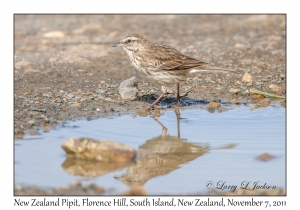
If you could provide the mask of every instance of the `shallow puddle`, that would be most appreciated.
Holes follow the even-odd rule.
[[[251,111],[249,106],[241,106],[224,112],[211,113],[206,110],[198,108],[181,110],[179,114],[171,110],[162,113],[161,117],[155,119],[150,117],[141,117],[137,115],[127,115],[102,118],[90,121],[80,120],[64,123],[65,127],[35,136],[25,135],[23,140],[15,140],[15,184],[35,185],[41,187],[64,187],[75,182],[80,182],[84,185],[94,183],[106,189],[113,187],[116,193],[126,191],[129,186],[143,186],[150,195],[172,194],[203,193],[213,187],[221,188],[228,191],[239,190],[241,186],[254,186],[256,181],[258,186],[274,186],[285,189],[286,150],[285,115],[285,108],[277,106],[264,108]],[[117,166],[101,170],[101,165],[76,162],[67,162],[65,154],[61,147],[62,142],[72,137],[90,137],[96,140],[103,139],[111,140],[129,145],[138,151],[138,157],[135,163],[128,166]],[[256,159],[265,152],[275,157],[267,161]]]

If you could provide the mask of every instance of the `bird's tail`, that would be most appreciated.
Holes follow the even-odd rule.
[[[216,71],[226,73],[235,73],[237,74],[242,73],[238,70],[236,70],[224,68],[208,65],[201,65],[203,66],[199,66],[194,68],[189,72],[192,73],[204,71]]]

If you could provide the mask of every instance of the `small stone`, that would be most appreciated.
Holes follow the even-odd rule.
[[[271,35],[268,37],[268,41],[279,41],[283,38],[281,36]]]
[[[261,99],[265,98],[263,95],[259,94],[255,94],[251,95],[251,98],[256,99]]]
[[[28,123],[26,124],[30,124],[28,125],[32,126],[36,123],[35,122],[34,120],[30,120],[26,122]]]
[[[142,117],[147,117],[148,113],[146,110],[142,109],[140,110],[139,111],[138,109],[137,114]]]
[[[240,43],[236,43],[234,47],[237,48],[245,48],[245,45]]]
[[[244,90],[248,89],[247,88],[247,86],[241,86],[240,88]]]
[[[267,98],[266,98],[262,100],[261,100],[256,104],[261,107],[266,107],[270,105],[270,102],[271,100]]]
[[[41,72],[39,70],[33,69],[27,69],[23,72],[26,73],[36,73]]]
[[[252,86],[252,82],[250,82],[248,83],[247,84],[248,87]]]
[[[66,153],[68,158],[84,159],[89,160],[95,160],[105,162],[126,162],[130,161],[134,159],[136,155],[136,151],[131,147],[124,144],[118,143],[113,141],[105,140],[96,141],[96,140],[89,138],[71,138],[63,143],[62,146]]]
[[[270,84],[272,85],[269,85],[269,89],[273,92],[279,95],[282,95],[283,91],[284,90],[280,87],[274,84]]]
[[[48,32],[43,35],[45,38],[58,38],[63,37],[66,35],[61,31],[50,31],[52,32]]]
[[[99,89],[95,91],[97,92],[95,93],[102,94],[106,92],[106,90],[104,89]]]
[[[209,103],[208,106],[209,109],[213,109],[221,107],[220,103],[214,102],[213,101]]]
[[[44,123],[49,123],[49,119],[44,115],[41,115],[41,117],[44,121]]]
[[[285,74],[280,74],[280,76],[282,79],[286,77]]]
[[[50,59],[49,57],[49,62],[51,62],[51,63],[59,60],[59,58],[57,57],[51,57]]]
[[[24,187],[20,184],[15,184],[15,190],[17,191],[21,191],[23,188]]]
[[[66,95],[68,96],[66,97],[72,98],[76,97],[71,93],[70,93]]]
[[[69,105],[72,107],[78,107],[82,106],[78,103],[74,103]]]
[[[118,90],[121,97],[121,98],[126,100],[127,99],[133,100],[136,99],[137,95],[137,84],[138,82],[135,76],[132,77],[124,81],[119,85]]]
[[[30,109],[31,111],[42,112],[46,112],[46,109],[44,108],[35,108],[31,107]]]
[[[38,135],[38,132],[36,131],[29,131],[30,136],[34,136]]]
[[[49,132],[53,127],[49,125],[45,125],[47,126],[44,126],[44,128],[43,132]]]
[[[246,71],[242,79],[242,82],[247,83],[252,82],[252,76],[248,73]]]
[[[15,130],[14,133],[14,138],[17,139],[23,139],[24,134],[25,134],[23,130]]]
[[[230,92],[228,93],[235,94],[241,91],[240,89],[234,89],[232,88],[228,90]]]
[[[116,102],[116,101],[110,98],[105,98],[105,101],[110,102]]]
[[[15,66],[14,64],[15,68],[17,68],[18,69],[28,67],[32,65],[32,63],[28,61],[18,61],[20,62],[15,62]]]
[[[142,188],[136,187],[134,187],[129,190],[121,194],[123,196],[146,196],[147,194],[146,190]]]
[[[286,107],[286,100],[281,101],[280,103],[282,107]]]
[[[268,153],[264,153],[255,158],[257,159],[265,162],[270,161],[270,160],[275,158],[276,157]]]
[[[111,84],[110,87],[111,88],[116,88],[120,85],[115,84]]]
[[[14,133],[14,135],[24,135],[25,134],[23,130],[15,130]]]
[[[90,96],[94,94],[93,92],[86,92],[88,93],[84,93],[83,92],[82,97],[86,97]]]

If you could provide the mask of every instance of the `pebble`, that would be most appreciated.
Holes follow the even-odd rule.
[[[143,188],[138,187],[134,187],[132,188],[127,191],[122,193],[121,195],[124,196],[145,196],[147,195],[147,191]]]
[[[35,136],[39,134],[38,133],[37,131],[29,131],[29,135],[31,136]]]
[[[41,71],[34,69],[27,69],[23,71],[25,72],[23,73],[37,73]]]
[[[130,78],[126,80],[125,80],[119,85],[118,90],[121,97],[121,98],[126,100],[128,99],[133,100],[137,98],[137,85],[138,81],[135,76],[134,76]]]
[[[30,120],[26,122],[28,123],[27,124],[31,126],[33,126],[35,124],[35,120]]]
[[[221,107],[220,103],[218,103],[213,101],[209,103],[208,106],[209,109],[213,109]]]
[[[242,82],[247,83],[253,82],[252,81],[252,76],[248,73],[246,71],[242,79]]]
[[[251,95],[251,98],[256,99],[261,99],[265,98],[263,95],[259,94],[255,94]]]
[[[66,95],[68,96],[66,97],[72,98],[76,97],[71,93],[70,93]]]
[[[97,141],[93,139],[89,138],[72,138],[62,143],[62,147],[67,154],[67,158],[71,158],[91,160],[95,160],[103,162],[128,162],[134,159],[136,155],[136,151],[131,147],[124,144],[108,140],[101,140]]]
[[[45,33],[43,36],[46,38],[58,38],[63,37],[66,35],[61,31],[52,31]]]
[[[24,135],[25,134],[23,130],[15,130],[14,133],[14,135]]]
[[[268,153],[264,153],[255,158],[257,159],[265,162],[270,161],[270,160],[275,158],[276,157]]]
[[[273,92],[279,95],[282,95],[283,91],[284,90],[280,87],[274,84],[270,84],[272,85],[269,85],[269,89]]]
[[[266,107],[270,105],[271,100],[268,98],[264,98],[266,99],[261,100],[256,104],[261,107]]]
[[[42,115],[41,116],[41,117],[44,121],[44,123],[49,123],[49,120],[46,116]]]
[[[242,86],[240,87],[242,90],[246,90],[247,88],[247,86]]]
[[[235,94],[241,91],[240,89],[234,89],[232,88],[228,90],[230,92],[228,93]]]
[[[248,83],[247,84],[248,87],[252,86],[252,82],[250,82]]]
[[[110,102],[116,102],[116,101],[110,98],[105,98],[105,101]]]
[[[35,108],[31,107],[30,110],[33,111],[42,112],[46,112],[46,109],[44,108]]]
[[[78,103],[74,103],[69,105],[72,107],[78,107],[82,106]]]
[[[15,62],[14,67],[18,69],[31,66],[33,64],[31,62],[27,61],[18,61],[20,62]]]
[[[147,117],[148,113],[146,110],[142,109],[141,109],[137,111],[137,114],[142,117]]]
[[[101,94],[106,92],[106,90],[104,89],[100,89],[96,90],[96,93],[100,93]]]

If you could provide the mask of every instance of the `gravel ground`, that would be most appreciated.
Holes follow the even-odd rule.
[[[113,188],[109,189],[105,189],[94,184],[89,185],[87,186],[83,186],[79,183],[74,183],[69,186],[65,187],[55,188],[41,188],[34,186],[24,186],[17,184],[14,190],[14,195],[18,196],[31,195],[41,195],[45,196],[50,195],[72,195],[70,196],[77,195],[85,196],[108,195],[118,195],[131,196],[136,195],[143,196],[148,195],[147,191],[143,188],[139,187],[130,189],[124,192],[120,193],[116,192]],[[195,196],[200,195],[208,196],[212,195],[223,196],[235,196],[239,195],[254,196],[263,196],[267,195],[272,196],[285,196],[287,192],[283,189],[268,190],[266,189],[256,189],[254,190],[237,190],[233,192],[227,191],[214,190],[210,190],[205,193],[199,193],[183,194],[186,195],[191,195]],[[171,194],[174,195],[184,195],[182,194]],[[164,195],[170,195],[169,193]]]
[[[147,80],[140,78],[138,85],[138,97],[135,101],[123,100],[118,93],[117,87],[124,80],[137,75],[135,70],[131,66],[127,55],[120,49],[111,46],[129,33],[138,33],[155,42],[172,46],[187,55],[218,66],[240,70],[242,74],[202,73],[193,75],[182,87],[181,92],[194,88],[182,105],[189,108],[197,103],[214,101],[224,103],[250,103],[249,90],[251,88],[272,93],[271,85],[276,85],[278,95],[286,95],[286,28],[285,15],[15,15],[14,117],[16,138],[21,138],[25,132],[42,130],[46,132],[61,121],[83,117],[89,119],[111,115],[135,112],[148,106],[160,93],[160,87]],[[175,95],[170,95],[165,98],[160,105],[170,102],[175,101]],[[244,72],[248,72],[252,76],[251,81],[243,81]],[[278,101],[285,106],[285,100]]]
[[[277,100],[265,98],[258,95],[251,96],[249,92],[252,88],[262,91],[284,96],[286,95],[286,15],[15,15],[14,20],[15,31],[14,56],[14,137],[21,140],[26,132],[33,136],[42,131],[46,132],[59,125],[61,121],[83,118],[91,119],[113,115],[119,115],[129,113],[135,113],[147,107],[160,93],[160,87],[153,83],[139,77],[131,65],[127,55],[120,49],[111,46],[129,33],[138,33],[151,41],[171,46],[187,55],[220,67],[230,68],[239,70],[242,74],[227,74],[206,72],[192,75],[181,87],[182,93],[192,88],[193,90],[182,103],[183,108],[192,108],[198,104],[207,104],[214,101],[207,107],[207,111],[218,108],[224,103],[233,105],[253,103],[263,107],[278,103],[285,107],[285,100]],[[123,100],[118,93],[119,83],[133,76],[138,77],[138,87],[137,100]],[[159,105],[175,102],[175,94],[165,97]],[[23,194],[28,188],[21,187],[15,194]],[[58,194],[54,190],[51,194]],[[247,77],[246,72],[252,75]]]

